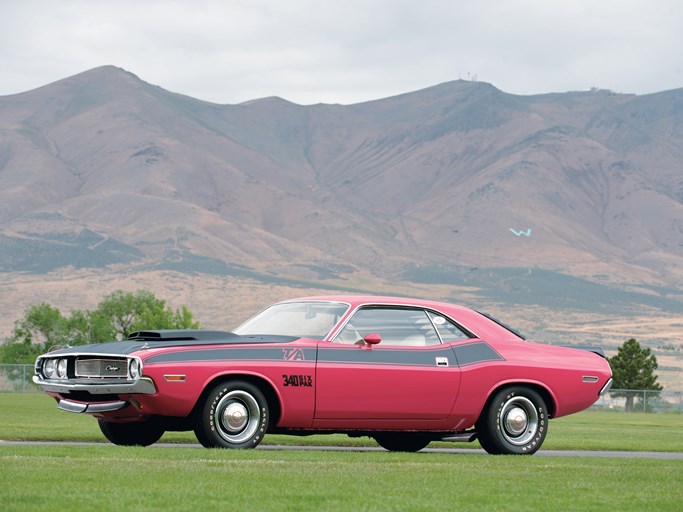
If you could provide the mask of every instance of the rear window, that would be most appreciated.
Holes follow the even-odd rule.
[[[524,335],[518,330],[501,321],[489,314],[481,311],[477,311],[477,313],[489,319],[521,339],[526,341],[526,336]]]

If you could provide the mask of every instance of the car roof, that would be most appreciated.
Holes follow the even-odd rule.
[[[373,295],[340,294],[338,295],[331,295],[309,296],[290,299],[281,302],[323,301],[348,303],[353,306],[368,305],[400,305],[425,307],[438,309],[445,308],[452,308],[472,311],[471,309],[464,306],[438,301],[423,299],[404,297]]]
[[[361,306],[372,305],[410,306],[432,309],[451,318],[465,327],[480,338],[492,338],[499,339],[504,338],[524,339],[522,336],[487,316],[466,306],[432,300],[403,297],[376,295],[344,294],[299,297],[279,302],[286,303],[312,301],[338,302],[350,304],[350,313]]]

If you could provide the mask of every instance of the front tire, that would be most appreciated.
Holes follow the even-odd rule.
[[[377,443],[382,447],[389,451],[408,452],[416,452],[421,450],[427,446],[431,440],[418,434],[408,433],[378,433],[374,435],[374,437]]]
[[[199,413],[194,430],[197,438],[202,445],[208,448],[254,448],[261,442],[267,430],[269,421],[269,408],[266,400],[259,388],[247,382],[239,381],[221,383],[212,389]]]
[[[106,422],[102,420],[98,420],[99,427],[103,434],[111,443],[122,446],[148,446],[153,444],[161,438],[165,431],[159,422],[153,419],[142,422],[128,423],[120,423]]]
[[[486,406],[476,425],[476,429],[481,446],[490,454],[533,454],[540,448],[547,434],[548,424],[547,407],[541,395],[533,389],[521,386],[516,386],[503,389],[494,395],[493,399]]]

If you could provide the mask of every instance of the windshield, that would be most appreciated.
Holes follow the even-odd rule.
[[[241,335],[277,335],[303,337],[317,339],[324,339],[349,308],[348,304],[329,302],[296,302],[276,304],[271,306],[245,322],[232,332]]]

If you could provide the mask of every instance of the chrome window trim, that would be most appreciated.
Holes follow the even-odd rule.
[[[432,328],[436,333],[437,337],[439,340],[440,344],[444,344],[443,338],[442,338],[441,334],[435,324],[434,320],[433,320],[429,310],[425,310],[426,315],[432,327]],[[439,315],[443,317],[445,316],[443,315]]]
[[[458,340],[452,343],[474,339],[481,339],[478,335],[468,328],[464,326],[459,322],[455,321],[451,316],[431,307],[421,306],[412,304],[400,303],[393,303],[373,302],[360,304],[347,312],[346,318],[332,330],[325,340],[334,343],[337,336],[355,314],[359,310],[363,308],[384,307],[388,308],[421,310],[425,313],[433,327],[433,322],[427,313],[430,312],[443,317],[452,323],[462,331],[465,335],[473,337],[462,340]],[[443,345],[443,341],[437,329],[435,329],[439,339]]]
[[[346,306],[346,311],[341,317],[342,319],[346,315],[347,319],[351,308],[351,303],[346,301],[340,300],[310,299],[298,300],[300,299],[295,299],[291,300],[287,300],[269,305],[250,317],[235,328],[232,332],[239,335],[238,331],[241,327],[249,322],[254,318],[272,307],[284,304],[303,304],[308,303],[331,304],[338,304]],[[336,332],[335,326],[339,324],[335,324],[329,332],[324,336],[320,338],[323,340],[329,340],[332,333]]]

